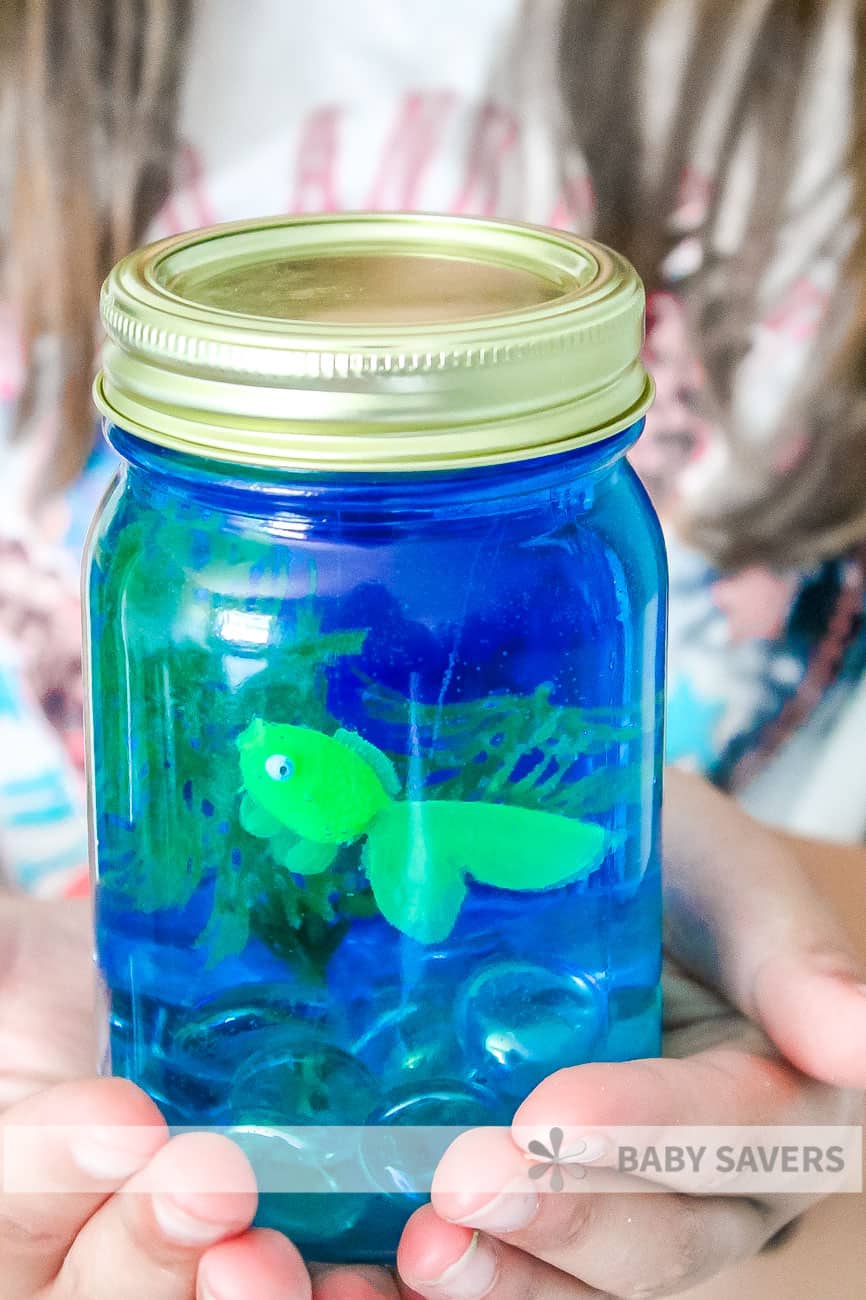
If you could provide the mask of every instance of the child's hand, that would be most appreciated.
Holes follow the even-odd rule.
[[[146,1096],[124,1080],[90,1080],[95,1053],[90,923],[87,905],[48,904],[0,893],[0,1297],[4,1300],[254,1300],[309,1300],[310,1281],[295,1249],[276,1233],[246,1231],[255,1213],[256,1195],[251,1170],[234,1144],[212,1135],[190,1135],[170,1140],[162,1117]],[[160,1202],[144,1189],[147,1181],[172,1195]],[[202,1195],[202,1185],[230,1189],[219,1195]],[[122,1187],[141,1194],[112,1195]]]
[[[156,1107],[132,1085],[120,1080],[92,1080],[48,1088],[7,1109],[0,1119],[0,1150],[3,1156],[0,1196],[0,1274],[3,1300],[251,1300],[310,1300],[310,1280],[297,1251],[278,1233],[248,1231],[258,1202],[253,1175],[242,1153],[227,1139],[207,1134],[189,1134],[171,1140]]]
[[[92,931],[89,902],[45,902],[5,892],[0,884],[0,1115],[10,1105],[53,1084],[93,1076],[97,1055],[94,1009],[96,992],[92,953]]]
[[[863,1111],[858,1089],[866,1085],[866,985],[850,946],[783,843],[702,782],[670,774],[666,805],[666,890],[668,967],[666,973],[667,1060],[580,1066],[548,1078],[520,1108],[515,1125],[546,1134],[554,1124],[566,1128],[641,1125],[821,1125],[859,1122]],[[373,1300],[373,1296],[421,1295],[432,1300],[523,1300],[523,1296],[544,1296],[546,1300],[594,1300],[673,1295],[753,1254],[805,1208],[804,1197],[697,1197],[662,1191],[653,1196],[617,1195],[492,1195],[491,1187],[530,1186],[524,1155],[504,1131],[480,1129],[455,1144],[439,1168],[431,1205],[418,1212],[405,1231],[399,1254],[400,1282],[361,1278],[358,1270],[334,1270],[316,1281],[315,1300]]]
[[[669,969],[666,973],[666,1055],[663,1061],[591,1065],[560,1072],[542,1084],[520,1108],[515,1123],[536,1130],[612,1125],[825,1124],[860,1122],[863,1101],[855,1090],[866,1085],[866,992],[861,971],[845,938],[781,841],[700,782],[671,774],[666,805],[665,850]],[[663,1296],[685,1289],[754,1253],[804,1209],[803,1198],[688,1197],[672,1192],[649,1196],[593,1194],[491,1197],[491,1170],[503,1189],[526,1171],[526,1161],[506,1132],[471,1132],[451,1148],[438,1172],[431,1205],[418,1212],[406,1229],[399,1254],[400,1275],[410,1287],[431,1300],[513,1300],[534,1294],[549,1300]],[[353,1300],[361,1295],[355,1279],[330,1277],[326,1300]]]

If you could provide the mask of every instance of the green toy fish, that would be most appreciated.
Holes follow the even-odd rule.
[[[366,836],[361,862],[381,914],[398,930],[423,944],[439,943],[450,935],[467,892],[467,876],[481,884],[515,891],[539,891],[563,885],[588,875],[600,865],[607,849],[607,836],[600,826],[551,813],[496,803],[400,799],[401,783],[387,755],[355,733],[340,729],[332,736],[301,726],[268,723],[256,718],[238,739],[243,789],[239,820],[249,834],[269,840],[273,859],[294,873],[312,877],[329,869],[340,848]]]

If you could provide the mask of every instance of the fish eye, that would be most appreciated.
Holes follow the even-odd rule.
[[[294,764],[286,755],[273,754],[265,762],[265,771],[272,780],[280,782],[289,780],[294,774]]]

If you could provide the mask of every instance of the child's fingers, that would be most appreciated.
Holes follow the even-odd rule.
[[[780,840],[706,784],[673,771],[668,774],[665,807],[665,876],[667,941],[676,958],[762,1026],[777,1047],[800,1070],[832,1084],[857,1088],[866,1087],[866,976],[842,927]]]
[[[782,1061],[730,1045],[720,1045],[686,1058],[656,1059],[583,1065],[560,1070],[543,1081],[517,1109],[511,1132],[519,1148],[531,1153],[530,1140],[547,1141],[552,1127],[562,1128],[570,1152],[583,1138],[595,1150],[607,1129],[629,1126],[676,1130],[686,1126],[844,1123],[850,1115],[847,1094],[838,1093],[800,1074]]]
[[[300,1254],[292,1244],[279,1233],[268,1230],[255,1230],[211,1248],[204,1257],[199,1268],[196,1300],[311,1300],[311,1285],[309,1275]]]
[[[440,1221],[431,1206],[425,1206],[414,1215],[405,1229],[398,1253],[398,1267],[402,1281],[423,1300],[511,1300],[524,1300],[528,1297],[541,1297],[545,1300],[612,1300],[609,1292],[601,1292],[542,1261],[521,1253],[507,1244],[471,1230]]]
[[[57,1274],[76,1235],[115,1190],[144,1166],[168,1140],[168,1130],[158,1110],[146,1095],[122,1079],[79,1082],[55,1087],[25,1100],[5,1112],[0,1120],[0,1271],[3,1300],[27,1300],[47,1286]]]
[[[244,1233],[254,1218],[258,1198],[253,1172],[240,1150],[227,1139],[211,1134],[187,1134],[173,1140],[87,1223],[69,1252],[50,1300],[117,1300],[121,1281],[123,1300],[192,1300],[199,1263],[211,1246]]]
[[[744,1201],[724,1198],[687,1200],[673,1195],[599,1195],[566,1192],[541,1195],[535,1218],[523,1229],[501,1235],[489,1229],[474,1236],[472,1225],[437,1222],[435,1213],[409,1223],[399,1253],[401,1276],[428,1300],[513,1300],[528,1295],[543,1295],[545,1300],[668,1295],[690,1287],[753,1254],[770,1235],[759,1211]]]
[[[540,1261],[606,1295],[630,1297],[644,1288],[648,1295],[666,1295],[689,1288],[754,1255],[773,1232],[758,1206],[741,1197],[688,1198],[672,1193],[619,1195],[608,1192],[600,1194],[565,1192],[540,1195],[537,1215],[525,1228],[500,1234],[489,1228],[484,1235],[506,1242],[516,1253],[508,1262],[516,1277],[528,1280],[533,1274],[526,1258]],[[524,1294],[517,1285],[513,1290],[491,1290],[492,1298]]]
[[[384,1269],[371,1266],[342,1266],[313,1266],[313,1300],[401,1300],[401,1294],[396,1278]]]

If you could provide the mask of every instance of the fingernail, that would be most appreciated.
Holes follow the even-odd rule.
[[[855,960],[845,953],[839,953],[833,950],[812,954],[811,963],[813,971],[818,975],[845,983],[850,987],[866,991],[866,985],[863,981],[863,972]]]
[[[152,1201],[154,1217],[165,1236],[178,1244],[192,1246],[212,1244],[226,1236],[230,1230],[227,1225],[207,1222],[192,1215],[180,1207],[172,1200],[164,1196],[153,1196]]]
[[[616,1156],[616,1146],[608,1134],[598,1131],[580,1133],[579,1129],[569,1131],[557,1126],[548,1130],[541,1129],[537,1126],[517,1125],[512,1127],[512,1138],[524,1154],[534,1162],[574,1163],[579,1165],[592,1164]]]
[[[127,1130],[119,1128],[93,1128],[71,1143],[71,1155],[77,1166],[86,1174],[95,1180],[115,1182],[126,1180],[144,1168],[157,1149],[158,1143],[154,1134],[141,1130]]]
[[[219,1292],[213,1289],[207,1280],[200,1274],[197,1281],[196,1300],[229,1300],[227,1293],[223,1291]]]
[[[607,1138],[596,1135],[591,1135],[569,1142],[561,1154],[561,1160],[568,1163],[585,1164],[592,1164],[612,1154],[612,1145]]]
[[[445,1300],[481,1300],[490,1293],[498,1280],[499,1270],[498,1256],[492,1246],[476,1232],[466,1252],[443,1273],[439,1278],[419,1283],[422,1288],[434,1290]]]
[[[509,1234],[528,1227],[536,1217],[540,1208],[540,1197],[534,1192],[506,1192],[498,1194],[490,1201],[466,1215],[450,1221],[460,1225],[480,1229],[496,1234]]]
[[[866,996],[866,985],[859,972],[844,971],[826,971],[819,968],[817,972],[818,975],[845,985],[854,993]]]

